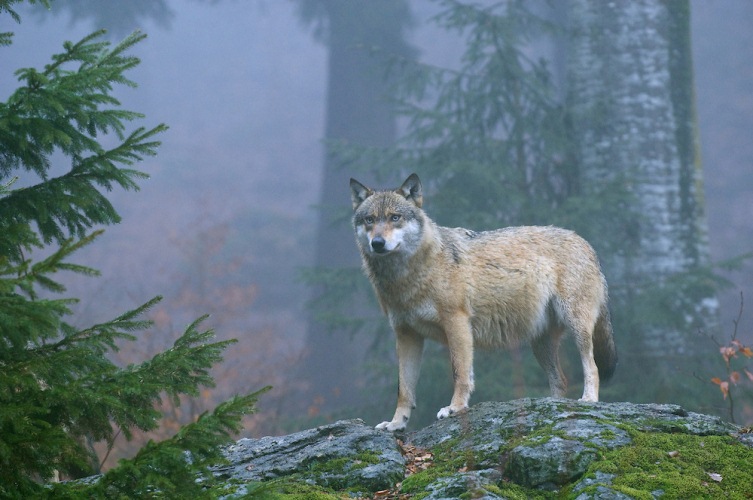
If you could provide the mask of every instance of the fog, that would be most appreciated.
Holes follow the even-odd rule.
[[[753,49],[753,31],[753,6],[748,1],[727,1],[720,2],[693,1],[691,23],[700,135],[711,254],[713,260],[718,261],[749,252],[753,246],[753,228],[750,223],[753,209],[753,144],[744,138],[753,130]],[[748,336],[753,335],[753,269],[749,261],[745,268],[731,276],[734,285],[721,297],[723,325],[729,327],[739,308],[739,293],[743,293],[748,305],[744,311],[741,332]]]
[[[195,236],[201,228],[228,221],[241,212],[259,212],[259,218],[280,213],[302,219],[289,230],[304,231],[319,190],[317,164],[321,162],[326,50],[311,41],[294,16],[292,6],[284,2],[253,3],[226,2],[214,5],[183,1],[172,7],[176,12],[167,29],[148,22],[136,27],[150,36],[132,50],[143,62],[128,74],[138,85],[138,89],[120,88],[115,91],[124,108],[144,113],[146,117],[139,125],[169,124],[170,131],[159,138],[162,142],[158,157],[149,159],[137,167],[151,176],[138,194],[114,191],[111,196],[124,221],[111,229],[94,253],[102,253],[90,264],[101,269],[106,277],[116,274],[148,290],[161,289],[166,278],[159,278],[177,266],[179,250],[170,239]],[[28,14],[15,30],[14,45],[3,52],[5,69],[41,65],[68,40],[76,41],[96,28],[87,22],[71,23],[66,13],[37,22]],[[12,75],[5,72],[3,88],[13,89]]]
[[[124,221],[108,229],[97,243],[75,255],[72,260],[102,270],[101,279],[68,279],[69,295],[82,299],[73,322],[81,326],[110,318],[159,294],[165,295],[164,307],[155,313],[157,340],[139,340],[145,354],[151,345],[168,344],[170,335],[206,311],[214,314],[210,322],[222,337],[238,337],[237,355],[218,374],[220,394],[250,391],[270,383],[281,388],[275,403],[261,403],[268,415],[279,416],[285,395],[296,382],[287,379],[302,358],[308,317],[304,306],[311,293],[298,279],[299,270],[313,264],[323,170],[327,79],[327,49],[299,19],[295,2],[273,0],[204,2],[171,0],[167,4],[172,13],[167,20],[142,19],[134,27],[150,36],[132,50],[143,62],[128,74],[139,88],[117,88],[116,95],[126,108],[147,115],[138,125],[168,124],[158,155],[135,167],[151,176],[137,193],[114,190],[110,197]],[[753,4],[747,0],[692,1],[692,28],[698,110],[711,254],[715,262],[753,250],[753,65]],[[1,48],[0,94],[4,100],[17,85],[11,71],[24,67],[42,67],[66,40],[76,41],[100,27],[92,18],[74,19],[59,0],[57,15],[34,15],[41,7],[21,8],[22,24],[4,27],[15,32],[13,46]],[[438,64],[454,64],[461,50],[458,39],[426,24],[434,7],[425,0],[411,1],[416,25],[408,37],[423,59]],[[720,296],[722,325],[727,332],[738,312],[742,291],[747,303],[739,335],[750,340],[753,329],[753,265],[727,275],[734,285]],[[338,183],[343,201],[347,203],[350,172],[342,171]],[[401,183],[403,173],[397,171],[391,183]],[[259,429],[273,433],[280,429],[259,425]]]

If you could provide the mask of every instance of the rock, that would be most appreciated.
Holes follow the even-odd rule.
[[[403,478],[405,462],[392,435],[376,430],[359,420],[347,420],[281,437],[264,437],[260,439],[242,439],[227,448],[225,454],[230,464],[215,468],[215,475],[222,478],[231,479],[236,482],[261,481],[296,475],[302,480],[335,489],[362,489],[366,491],[376,491],[389,488]]]
[[[612,425],[582,418],[576,418],[559,422],[551,427],[551,434],[555,435],[547,440],[547,436],[538,436],[526,443],[519,445],[512,449],[509,463],[506,470],[511,479],[521,485],[551,490],[555,490],[584,474],[591,462],[598,457],[598,450],[611,449],[629,444],[631,441],[626,432]]]
[[[489,486],[494,484],[501,479],[499,471],[492,469],[486,469],[486,470],[463,472],[439,478],[434,482],[428,485],[426,489],[429,493],[423,500],[437,500],[456,499],[462,496],[467,496],[470,492],[470,497],[479,500],[489,500],[503,498],[486,490]]]
[[[689,412],[674,404],[588,403],[571,400],[548,398],[479,403],[462,413],[419,430],[399,435],[405,444],[390,433],[375,430],[359,420],[347,420],[285,436],[241,440],[225,450],[230,465],[216,468],[215,475],[237,485],[286,477],[311,487],[326,488],[340,495],[384,497],[397,494],[431,499],[458,498],[501,498],[554,495],[582,500],[593,498],[625,499],[640,496],[658,498],[666,491],[681,491],[683,497],[738,496],[745,491],[753,491],[753,439],[740,428],[716,417]],[[407,463],[400,450],[409,450]]]
[[[585,478],[577,483],[573,489],[573,493],[580,493],[575,500],[586,500],[590,498],[597,498],[605,500],[628,500],[633,498],[625,494],[616,491],[611,488],[612,481],[616,476],[613,474],[608,474],[598,471],[593,478]],[[586,487],[594,487],[593,494],[581,493]]]
[[[617,403],[588,403],[562,399],[545,398],[541,399],[524,399],[502,403],[481,403],[454,418],[437,422],[412,434],[409,441],[416,447],[434,448],[439,446],[451,453],[472,453],[479,467],[497,467],[502,469],[505,478],[524,487],[556,491],[583,476],[593,461],[605,451],[631,444],[631,437],[617,425],[627,421],[638,430],[652,432],[678,432],[699,435],[727,435],[736,433],[738,428],[715,417],[688,412],[676,405]]]

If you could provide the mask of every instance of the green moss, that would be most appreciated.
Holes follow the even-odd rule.
[[[319,482],[336,490],[351,491],[356,492],[371,491],[374,489],[366,484],[355,484],[351,482],[352,478],[349,478],[349,473],[355,470],[362,469],[370,465],[379,463],[379,455],[370,451],[364,451],[353,457],[346,457],[311,463],[309,468],[310,472],[319,477]]]
[[[687,433],[688,431],[686,426],[686,422],[682,420],[670,421],[658,419],[642,419],[640,423],[639,427],[643,429],[652,429],[652,432],[657,433]],[[627,426],[626,430],[636,429],[636,427]]]
[[[464,439],[460,437],[445,441],[431,450],[434,457],[434,463],[432,468],[439,468],[448,471],[456,471],[461,468],[477,463],[480,457],[477,457],[469,447],[465,448],[459,452],[460,444]]]
[[[347,472],[364,468],[369,465],[379,463],[379,455],[373,452],[365,451],[354,457],[346,457],[328,460],[321,462],[312,462],[310,469],[313,473],[321,474],[327,473],[330,474],[343,474]]]
[[[462,435],[444,442],[430,450],[434,457],[434,463],[427,469],[411,475],[403,480],[400,490],[400,494],[410,494],[412,499],[419,500],[429,495],[428,486],[441,478],[455,475],[462,467],[471,470],[476,469],[478,464],[490,461],[497,462],[500,457],[518,445],[526,443],[539,445],[551,439],[553,435],[559,434],[552,429],[553,425],[549,425],[529,434],[511,433],[505,436],[505,445],[502,449],[480,452],[475,452],[468,447],[464,448],[459,445],[463,442],[469,440],[469,436]],[[514,483],[505,481],[497,485],[488,484],[483,486],[483,489],[504,498],[513,500],[544,499],[553,497],[551,492],[527,489]],[[478,492],[468,492],[470,499]]]
[[[529,433],[516,435],[509,438],[503,449],[499,451],[496,455],[510,451],[519,446],[535,447],[544,445],[556,437],[564,439],[570,439],[563,429],[554,430],[554,424],[549,424],[544,426],[540,427]]]
[[[526,488],[510,482],[505,482],[499,487],[498,492],[494,490],[494,493],[503,498],[511,500],[543,500],[555,498],[555,494],[551,492]],[[492,491],[492,489],[487,486],[488,491]]]
[[[412,499],[421,499],[430,493],[425,489],[440,478],[453,475],[460,469],[464,467],[473,468],[481,457],[477,457],[469,448],[458,451],[461,442],[466,440],[468,436],[460,436],[443,442],[430,450],[435,460],[429,468],[413,474],[404,479],[400,489],[400,493],[410,494]]]
[[[340,493],[336,493],[331,490],[309,484],[301,481],[288,480],[282,481],[273,481],[271,485],[266,484],[263,489],[257,490],[249,489],[246,498],[257,500],[276,500],[280,499],[293,500],[340,500],[346,498],[350,498],[346,494]]]
[[[412,500],[419,500],[431,494],[426,488],[431,484],[444,477],[447,477],[457,473],[457,469],[436,465],[408,477],[403,481],[400,491],[401,494],[410,494]],[[480,490],[484,490],[506,499],[514,500],[545,499],[551,497],[551,493],[537,490],[530,490],[513,483],[508,482],[504,482],[499,485],[487,484],[481,487],[479,491],[470,491],[465,495],[461,495],[460,498],[477,498]]]
[[[753,475],[750,470],[753,463],[753,450],[726,436],[698,436],[685,434],[648,433],[637,431],[632,431],[633,444],[604,453],[602,460],[593,463],[589,469],[589,474],[598,471],[616,475],[611,488],[638,498],[651,498],[650,493],[659,490],[664,492],[664,498],[733,497],[742,497],[753,490]]]
[[[651,492],[663,491],[663,498],[704,498],[708,497],[745,498],[753,489],[753,450],[728,436],[699,436],[688,434],[683,422],[642,421],[638,427],[608,420],[602,422],[625,430],[631,437],[633,443],[611,450],[599,450],[598,457],[589,468],[587,474],[594,478],[596,470],[615,475],[610,488],[637,499],[651,499],[656,496]],[[400,491],[418,499],[428,495],[426,488],[439,479],[454,474],[462,467],[474,468],[494,454],[498,458],[521,444],[541,444],[557,434],[549,425],[528,434],[509,436],[504,448],[493,452],[475,453],[470,450],[456,451],[462,441],[468,440],[468,436],[447,441],[431,450],[436,458],[433,466],[405,479]],[[496,485],[485,485],[486,489],[501,497],[515,499],[539,498],[568,498],[578,496],[567,487],[557,493],[526,488],[504,480]],[[615,438],[614,431],[606,429],[600,434],[603,439]],[[592,485],[580,491],[595,494],[599,485]],[[596,443],[585,443],[597,448]],[[650,427],[653,432],[643,431]]]
[[[456,472],[457,469],[435,464],[429,468],[411,475],[403,480],[401,488],[401,493],[418,494],[425,492],[428,485],[442,477],[448,476]]]
[[[600,432],[600,437],[606,440],[611,440],[615,438],[616,437],[616,433],[610,429],[605,429]]]

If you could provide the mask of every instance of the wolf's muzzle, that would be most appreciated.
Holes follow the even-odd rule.
[[[385,247],[386,247],[386,242],[384,238],[380,236],[375,236],[371,241],[371,246],[372,250],[376,253],[384,253],[387,251]]]

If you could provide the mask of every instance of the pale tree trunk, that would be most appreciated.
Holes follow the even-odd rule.
[[[694,100],[689,29],[689,5],[687,1],[639,0],[604,1],[600,0],[570,0],[568,16],[572,33],[568,50],[568,95],[583,194],[595,193],[616,182],[626,188],[632,202],[631,210],[638,214],[632,229],[633,245],[626,241],[625,251],[605,258],[607,273],[614,284],[613,295],[623,295],[628,304],[631,296],[663,284],[669,277],[709,264],[709,258]],[[684,329],[646,324],[642,331],[624,332],[623,342],[644,357],[696,355],[698,330],[715,324],[718,303],[712,293],[693,298],[696,309],[686,316]]]

